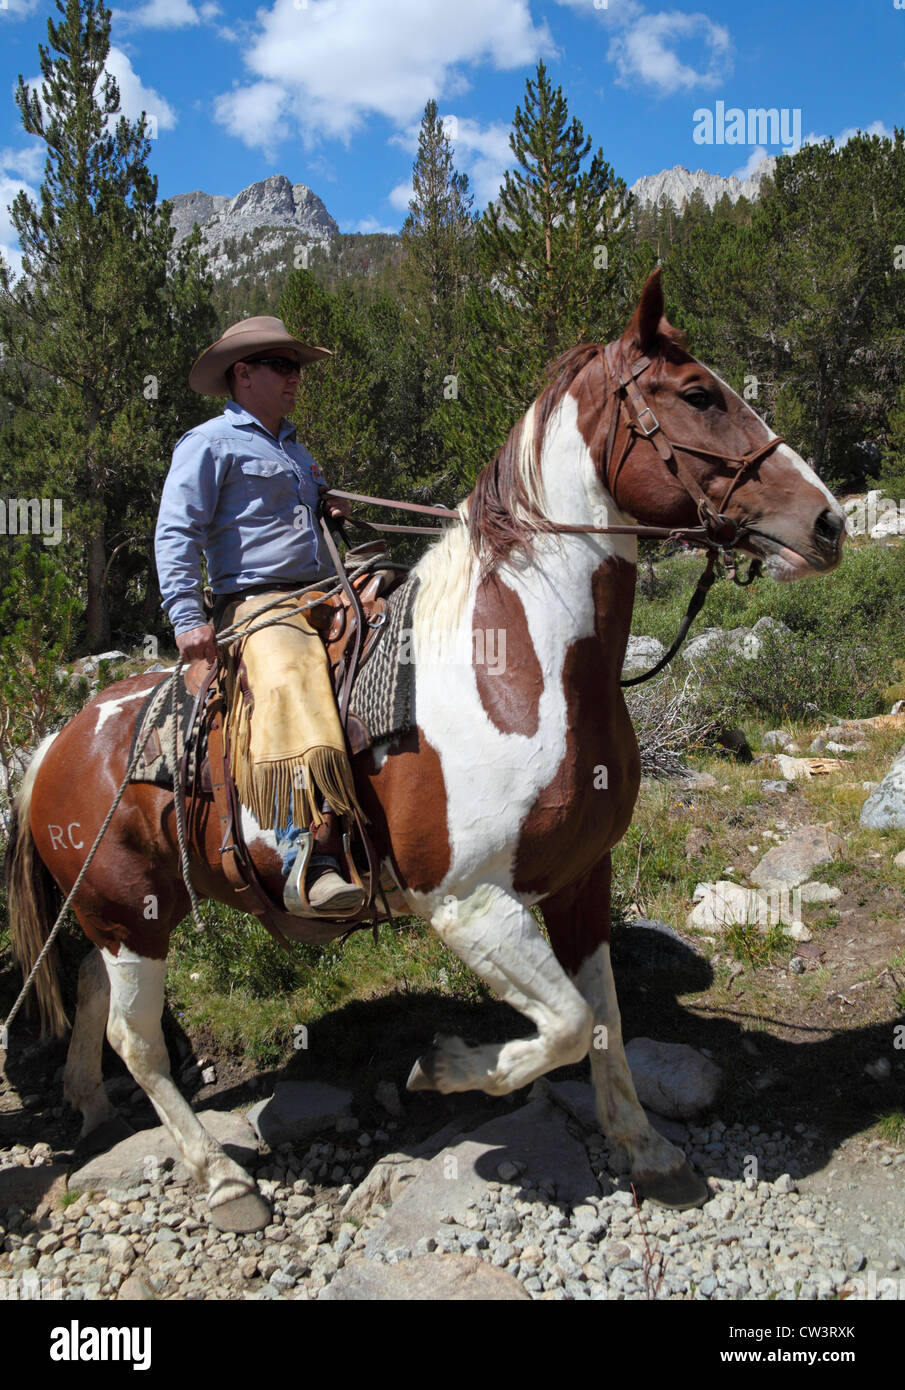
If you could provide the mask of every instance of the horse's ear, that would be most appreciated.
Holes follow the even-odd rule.
[[[648,277],[643,288],[641,297],[632,320],[627,329],[624,338],[638,346],[645,355],[654,347],[658,334],[662,331],[661,322],[665,323],[664,316],[664,301],[661,282],[661,272],[658,266]]]

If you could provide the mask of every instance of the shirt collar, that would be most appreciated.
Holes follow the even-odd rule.
[[[255,426],[270,438],[274,438],[257,417],[230,399],[224,410],[224,414],[234,427],[248,425]],[[296,440],[296,427],[288,418],[281,417],[278,439],[281,443],[284,439]]]

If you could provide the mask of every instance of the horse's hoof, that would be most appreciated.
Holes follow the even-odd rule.
[[[436,1084],[433,1074],[433,1070],[431,1058],[433,1054],[426,1054],[415,1062],[407,1081],[406,1086],[407,1091],[436,1090]]]
[[[697,1207],[708,1201],[712,1194],[706,1182],[686,1161],[678,1168],[665,1173],[641,1173],[632,1176],[632,1181],[639,1199],[645,1199],[667,1208],[682,1209]]]
[[[262,1229],[271,1222],[271,1208],[256,1192],[250,1192],[244,1195],[225,1202],[211,1209],[210,1215],[213,1225],[223,1231],[239,1233],[251,1233]]]
[[[79,1139],[72,1153],[73,1164],[81,1165],[93,1157],[106,1152],[117,1144],[132,1136],[136,1131],[122,1116],[117,1116],[100,1125]]]

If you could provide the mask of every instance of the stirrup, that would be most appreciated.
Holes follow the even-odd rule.
[[[310,900],[307,887],[307,875],[314,846],[314,836],[309,830],[299,834],[300,847],[285,883],[283,899],[286,910],[292,915],[301,917],[345,919],[356,915],[366,903],[367,895],[360,883],[344,883],[347,898],[337,907],[313,906]],[[326,868],[326,873],[335,871]]]

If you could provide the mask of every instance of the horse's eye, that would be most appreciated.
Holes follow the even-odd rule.
[[[695,409],[702,410],[707,409],[712,403],[709,394],[705,391],[699,388],[689,390],[682,398]]]

